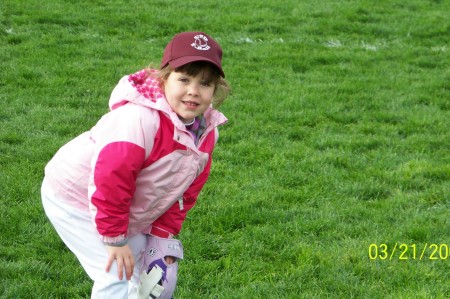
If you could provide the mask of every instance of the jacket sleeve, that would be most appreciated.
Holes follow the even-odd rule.
[[[103,237],[103,241],[107,243],[114,243],[119,242],[125,238],[127,233],[131,200],[135,191],[135,182],[138,174],[141,168],[144,155],[144,150],[131,142],[113,142],[103,147],[99,154],[93,170],[93,183],[95,190],[91,197],[91,203],[94,207],[94,220],[98,231]]]
[[[212,159],[210,154],[207,164],[204,169],[202,173],[195,179],[188,189],[184,192],[182,200],[183,202],[182,206],[179,202],[174,203],[169,209],[156,220],[153,222],[152,227],[158,229],[158,231],[163,231],[168,233],[171,235],[178,235],[181,230],[183,222],[186,218],[188,212],[193,208],[196,203],[199,194],[206,182],[209,176],[211,167]]]
[[[145,160],[147,150],[145,145],[151,143],[152,138],[146,138],[151,136],[144,128],[142,121],[142,115],[136,106],[126,105],[111,112],[102,118],[97,125],[93,128],[91,138],[96,142],[96,149],[91,164],[92,170],[89,185],[90,208],[93,221],[104,243],[115,243],[124,242],[127,235],[131,202],[136,188],[135,182]]]

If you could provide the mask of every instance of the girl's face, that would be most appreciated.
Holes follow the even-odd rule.
[[[164,89],[167,101],[171,107],[183,123],[189,123],[193,121],[195,117],[203,114],[211,104],[212,102],[215,89],[215,84],[206,80],[202,71],[196,75],[189,75],[184,72],[180,72],[172,71],[164,83]]]

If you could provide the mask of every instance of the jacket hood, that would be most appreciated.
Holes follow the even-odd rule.
[[[114,89],[109,100],[109,106],[112,111],[129,102],[148,107],[155,108],[159,105],[156,103],[165,102],[164,90],[160,87],[159,80],[150,76],[146,70],[142,70],[136,73],[122,77],[118,84]],[[156,71],[152,70],[150,71],[153,73]]]
[[[128,103],[132,103],[162,111],[167,115],[178,128],[184,127],[184,125],[169,105],[165,97],[164,90],[161,88],[159,80],[150,75],[157,72],[157,70],[144,69],[133,74],[122,77],[117,85],[112,92],[109,102],[109,107],[112,111]],[[214,126],[218,126],[227,122],[226,116],[211,107],[205,111],[204,115],[209,122]]]

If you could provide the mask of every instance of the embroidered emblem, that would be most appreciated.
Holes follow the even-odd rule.
[[[194,36],[194,43],[191,44],[191,46],[198,50],[209,50],[210,48],[210,46],[206,43],[208,42],[208,38],[201,34]]]
[[[147,253],[147,255],[151,257],[155,256],[155,254],[156,254],[158,250],[155,248],[150,248]]]

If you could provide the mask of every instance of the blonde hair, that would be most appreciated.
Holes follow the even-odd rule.
[[[209,63],[204,61],[199,61],[186,64],[178,68],[173,69],[168,65],[160,70],[151,69],[150,65],[147,71],[147,75],[159,80],[162,86],[172,72],[182,72],[195,76],[203,72],[204,76],[208,82],[215,84],[215,89],[214,91],[212,105],[214,109],[218,109],[228,96],[231,92],[231,88],[225,79],[219,75],[216,68]]]

